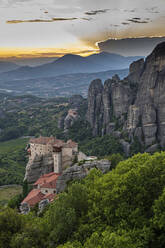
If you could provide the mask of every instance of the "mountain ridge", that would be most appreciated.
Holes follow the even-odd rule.
[[[113,70],[124,69],[128,68],[130,63],[139,58],[142,58],[137,56],[133,57],[125,57],[120,55],[116,55],[107,53],[103,53],[94,55],[87,56],[89,57],[84,57],[77,55],[71,55],[69,54],[62,57],[50,63],[49,63],[39,66],[34,67],[24,66],[16,70],[8,72],[9,73],[1,73],[0,76],[1,80],[20,79],[26,79],[44,77],[56,76],[65,74],[78,73],[89,73],[102,71]]]

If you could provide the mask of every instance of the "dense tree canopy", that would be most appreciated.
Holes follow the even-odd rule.
[[[0,212],[0,247],[23,248],[33,247],[36,248],[87,248],[149,248],[165,248],[165,180],[165,152],[151,154],[138,154],[129,159],[120,162],[113,170],[108,173],[103,175],[99,170],[93,169],[87,177],[82,181],[72,183],[64,193],[60,194],[56,200],[51,204],[42,216],[37,216],[32,212],[25,216],[21,216],[13,210],[3,208]]]

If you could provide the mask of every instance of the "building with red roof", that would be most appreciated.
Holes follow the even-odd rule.
[[[43,175],[33,184],[33,188],[30,192],[22,202],[21,204],[27,203],[28,204],[30,208],[35,206],[38,203],[45,199],[46,199],[50,202],[53,201],[56,196],[56,182],[60,174],[57,174],[53,172],[48,174]]]
[[[22,202],[21,205],[22,206],[27,204],[30,208],[41,202],[42,200],[47,199],[49,203],[55,198],[56,194],[56,183],[59,176],[66,167],[72,165],[73,161],[75,157],[78,153],[78,144],[70,140],[65,142],[54,137],[41,137],[37,138],[31,138],[27,147],[27,151],[29,155],[29,161],[27,165],[25,179],[26,179],[27,174],[33,172],[33,167],[35,164],[34,160],[39,158],[39,161],[42,161],[45,156],[48,166],[51,164],[51,168],[52,172],[51,173],[42,175],[42,170],[37,173],[34,181],[30,181],[30,184],[34,182],[33,189]],[[44,165],[46,168],[47,164]],[[46,169],[43,171],[47,171]]]
[[[44,137],[40,136],[39,138],[31,138],[29,142],[29,144],[27,148],[27,151],[29,155],[29,161],[33,161],[36,156],[42,157],[40,156],[48,156],[46,155],[52,156],[53,161],[54,165],[54,172],[57,173],[61,173],[63,168],[64,169],[66,168],[66,166],[71,165],[73,160],[75,156],[78,152],[78,144],[71,140],[67,140],[69,141],[65,142],[62,140],[56,139],[56,137]]]

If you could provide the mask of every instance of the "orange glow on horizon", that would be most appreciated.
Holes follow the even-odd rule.
[[[88,49],[83,49],[71,48],[67,49],[53,48],[6,48],[8,47],[4,48],[0,47],[0,58],[4,58],[2,59],[14,57],[18,59],[25,58],[23,59],[30,58],[51,57],[60,57],[66,54],[72,54],[84,56],[88,56],[92,54],[100,52],[99,51],[99,49],[91,49],[91,47]]]

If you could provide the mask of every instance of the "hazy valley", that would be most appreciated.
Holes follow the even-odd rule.
[[[86,97],[90,81],[96,78],[100,78],[104,81],[106,79],[111,77],[115,74],[118,74],[123,79],[128,73],[129,64],[140,57],[137,56],[133,57],[125,57],[120,55],[107,53],[101,53],[85,57],[75,55],[66,55],[58,59],[53,62],[39,66],[31,67],[26,66],[24,67],[20,67],[16,70],[12,70],[8,66],[8,72],[0,73],[0,92],[6,92],[15,95],[20,95],[29,94],[43,97],[70,96],[74,94],[81,94]]]

